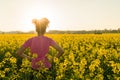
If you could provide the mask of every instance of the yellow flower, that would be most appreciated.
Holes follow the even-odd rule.
[[[31,67],[31,62],[26,58],[25,57],[22,61],[22,65],[20,66],[25,67]]]
[[[74,61],[74,54],[71,52],[68,57],[70,57],[68,58],[72,61]]]
[[[90,65],[89,67],[90,71],[94,72],[95,70],[95,65]]]
[[[54,57],[54,62],[58,62],[58,58],[56,57]]]
[[[37,58],[39,56],[35,53],[33,53],[32,58]]]
[[[80,61],[81,65],[86,65],[87,64],[87,60],[85,58],[81,59],[81,63]]]
[[[0,75],[2,78],[5,77],[5,71],[0,71]]]
[[[5,65],[3,63],[0,63],[0,68],[1,68]]]
[[[6,52],[5,55],[5,57],[11,57],[12,56],[10,52]]]
[[[9,72],[10,70],[10,68],[5,68],[4,70],[5,72]]]
[[[44,65],[43,61],[38,61],[40,62],[36,62],[36,64],[42,67],[44,67]]]
[[[17,60],[15,59],[17,58],[11,57],[10,59],[10,63],[16,63]]]

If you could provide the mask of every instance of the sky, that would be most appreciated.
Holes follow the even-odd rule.
[[[0,31],[28,31],[35,30],[35,28],[33,24],[32,23],[32,19],[39,19],[45,17],[49,19],[50,21],[49,27],[48,30],[95,30],[112,29],[116,29],[120,28],[120,0],[0,0]]]

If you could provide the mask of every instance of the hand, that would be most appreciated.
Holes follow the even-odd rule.
[[[28,59],[30,61],[32,61],[33,58],[29,56],[25,55],[23,56]]]
[[[33,58],[29,56],[27,56],[27,59],[30,61],[32,61]]]

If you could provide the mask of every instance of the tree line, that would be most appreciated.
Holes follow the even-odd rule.
[[[118,30],[110,30],[106,29],[102,30],[81,30],[75,31],[69,30],[71,31],[65,30],[67,31],[55,30],[51,30],[46,33],[51,34],[97,34],[110,33],[120,33],[120,28],[116,29]],[[36,32],[34,31],[30,31],[26,32],[20,31],[14,31],[6,32],[0,31],[0,34],[32,34]]]

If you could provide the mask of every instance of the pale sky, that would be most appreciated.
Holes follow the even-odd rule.
[[[50,24],[48,30],[86,30],[111,29],[118,29],[120,26],[120,0],[0,0],[0,31],[14,31],[18,30],[21,31],[26,31],[35,30],[34,27],[34,26],[31,21],[35,18],[39,19],[43,17],[47,17],[50,21]]]

